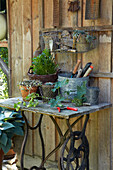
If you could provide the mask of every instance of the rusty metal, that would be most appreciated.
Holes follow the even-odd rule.
[[[100,0],[86,0],[86,4],[85,17],[86,21],[88,19],[94,19],[94,20],[99,18],[100,16]]]
[[[75,12],[79,10],[80,8],[79,4],[81,3],[77,0],[74,1],[69,1],[68,4],[69,2],[69,6],[68,11]]]
[[[59,164],[60,169],[65,170],[64,166],[64,162],[67,162],[67,165],[66,170],[70,170],[69,169],[71,165],[71,170],[73,167],[72,162],[73,160],[76,165],[76,170],[79,170],[77,169],[79,166],[82,168],[87,168],[87,170],[89,170],[89,158],[88,160],[89,152],[89,145],[87,139],[85,135],[85,131],[88,119],[89,119],[89,115],[86,115],[86,119],[84,123],[84,125],[82,131],[77,131],[73,132],[72,129],[76,123],[77,124],[84,116],[84,115],[81,116],[77,119],[71,124],[69,123],[69,119],[67,120],[66,121],[68,128],[64,134],[62,133],[61,129],[53,116],[49,116],[54,124],[57,131],[59,135],[60,139],[60,141],[58,145],[45,157],[45,153],[44,142],[41,130],[41,124],[43,116],[42,113],[40,116],[37,124],[33,127],[30,126],[26,117],[24,113],[24,111],[22,111],[22,115],[25,121],[25,124],[26,126],[24,139],[21,150],[21,170],[24,170],[24,160],[23,162],[24,157],[24,153],[28,135],[29,130],[34,130],[38,128],[39,128],[39,133],[41,141],[42,149],[42,161],[40,165],[41,166],[33,166],[28,170],[46,170],[46,168],[44,166],[45,163],[51,155],[55,153],[58,149],[60,149],[62,145],[64,145],[63,146],[60,159]],[[82,144],[80,145],[78,149],[77,150],[74,146],[75,141],[80,139],[81,141],[82,139]],[[80,155],[81,150],[84,154],[83,160],[81,164],[82,165],[79,165],[79,158],[81,158],[81,153]],[[64,151],[66,150],[68,154],[66,159],[64,156]],[[69,141],[70,139],[71,143],[70,148],[68,148],[67,144]],[[85,169],[80,169],[83,170]],[[73,158],[72,156],[73,154]]]

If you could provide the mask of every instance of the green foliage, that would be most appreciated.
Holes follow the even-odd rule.
[[[83,103],[84,102],[86,101],[86,96],[85,98],[86,93],[86,89],[87,89],[86,85],[86,81],[85,80],[81,86],[77,86],[77,94],[75,98],[74,96],[74,100],[73,98],[72,102],[75,103],[76,106],[81,106]]]
[[[7,65],[8,65],[8,48],[4,47],[0,47],[0,56]]]
[[[60,92],[60,88],[68,84],[69,83],[69,79],[64,79],[63,81],[59,81],[55,83],[54,89],[51,90],[54,92],[57,90],[58,90],[58,96],[56,96],[56,99],[51,99],[49,102],[50,105],[51,103],[51,107],[62,106],[63,106],[61,102],[64,101],[65,98],[61,96]]]
[[[43,84],[38,80],[24,80],[26,81],[22,81],[18,84],[20,85],[28,87],[26,88],[28,89],[35,86],[41,86]]]
[[[75,37],[77,42],[79,42],[81,38],[79,38],[83,36],[85,39],[87,43],[92,43],[92,41],[96,39],[96,37],[92,35],[91,35],[83,30],[75,30],[73,33],[73,37]]]
[[[0,73],[1,75],[0,79],[2,83],[1,90],[2,88],[2,96],[0,96],[0,99],[8,98],[8,86],[7,77],[4,73],[0,67]],[[0,56],[7,65],[8,65],[8,49],[6,48],[1,47],[0,50]]]
[[[34,74],[40,75],[44,75],[53,74],[57,71],[57,64],[55,64],[55,62],[50,52],[51,51],[47,49],[43,49],[45,50],[38,56],[33,58],[33,63],[32,61],[33,66],[33,70]]]
[[[14,135],[21,135],[22,137],[23,133],[23,128],[24,120],[23,122],[21,114],[22,113],[8,110],[3,109],[5,108],[0,108],[0,149],[1,149],[5,152],[3,153],[7,153],[11,147],[11,140]]]
[[[29,107],[34,107],[38,106],[39,102],[38,103],[38,99],[35,98],[39,97],[39,94],[35,93],[30,93],[32,94],[28,94],[28,96],[26,96],[25,100],[29,102],[24,102],[26,101],[22,102],[24,101],[19,101],[19,102],[14,104],[14,109],[15,107],[16,111],[20,111],[19,110],[22,106]]]

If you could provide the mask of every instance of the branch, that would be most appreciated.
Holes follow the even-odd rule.
[[[6,74],[7,78],[8,80],[9,78],[9,72],[8,67],[1,57],[0,58],[0,66],[4,73]]]

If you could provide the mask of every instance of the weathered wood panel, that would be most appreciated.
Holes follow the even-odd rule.
[[[8,0],[9,12],[9,24],[10,32],[9,30],[10,44],[10,64],[12,84],[12,96],[16,96],[20,95],[17,84],[22,79],[27,77],[27,71],[31,63],[31,59],[33,55],[34,50],[38,47],[39,39],[39,32],[42,27],[49,28],[53,28],[54,21],[53,8],[53,0],[36,0],[32,1],[24,0],[18,1]],[[68,9],[69,7],[68,0],[60,0],[60,11],[59,20],[61,28],[64,27],[100,26],[102,27],[98,27],[98,31],[99,42],[99,46],[95,49],[87,53],[81,54],[72,54],[62,53],[55,56],[57,60],[61,69],[68,71],[72,71],[78,59],[82,59],[81,67],[84,67],[86,63],[91,61],[94,67],[93,72],[110,73],[112,70],[111,53],[112,55],[111,48],[112,12],[112,7],[113,5],[111,0],[101,0],[101,17],[96,20],[85,20],[85,12],[86,0],[80,0],[80,8],[78,12],[69,12]],[[88,124],[86,133],[88,137],[90,144],[90,170],[96,169],[97,170],[105,169],[110,169],[113,163],[113,154],[112,156],[113,148],[113,119],[111,120],[113,114],[108,108],[107,110],[95,113],[91,115]],[[99,86],[100,90],[100,101],[111,101],[113,104],[113,83],[107,75],[107,78],[93,78],[91,82],[91,86]],[[53,126],[52,122],[48,118],[44,118],[43,123],[44,123],[42,127],[44,136],[44,140],[46,141],[46,146],[48,146],[46,153],[55,146],[58,142],[58,135]],[[34,141],[29,138],[29,140],[26,150],[26,153],[31,155],[33,154],[37,155],[41,155],[41,148],[38,148],[40,141],[38,134],[33,132],[32,134],[30,133],[29,137],[31,136]],[[34,125],[38,119],[38,115],[34,115],[28,118]],[[64,132],[66,128],[62,120],[58,120],[59,126],[60,124]],[[101,32],[101,29],[106,27],[104,25],[109,25],[110,27],[109,31],[106,30]],[[50,132],[49,125],[53,129],[50,140],[48,137]],[[78,130],[82,127],[82,121],[76,128]],[[51,159],[56,160],[54,155]],[[57,153],[56,158],[58,160],[58,155]],[[30,149],[28,145],[32,146]],[[27,148],[29,149],[27,152]]]
[[[44,0],[44,27],[47,28],[53,28],[53,0]]]
[[[43,140],[44,138],[45,155],[46,155],[55,148],[55,128],[50,118],[46,116],[43,117],[41,128],[42,130]],[[40,139],[39,132],[37,129],[34,133],[34,155],[42,156],[42,148]],[[39,119],[39,114],[37,115],[38,114],[34,114],[34,125],[36,125]],[[55,158],[55,154],[53,155],[49,158],[49,160],[53,160],[54,162]]]
[[[32,45],[32,52],[31,50],[32,53],[36,50],[39,45],[39,27],[40,29],[39,20],[39,10],[41,14],[41,9],[40,7],[40,11],[38,7],[40,6],[38,6],[39,4],[39,0],[35,0],[33,1],[32,2],[32,10],[31,8],[32,12],[31,10],[32,14],[32,42],[33,40]]]
[[[23,38],[22,24],[23,16],[21,11],[20,13],[20,9],[22,9],[22,1],[17,0],[17,1],[10,0],[10,32],[11,46],[10,45],[11,52],[10,57],[10,62],[12,73],[11,71],[12,88],[12,96],[17,96],[19,91],[17,86],[17,82],[18,84],[21,79],[22,81],[23,76],[23,45]],[[17,18],[15,17],[16,15],[17,17]],[[21,8],[18,8],[19,7]]]
[[[83,0],[83,26],[88,26],[88,25],[92,26],[97,25],[111,25],[112,23],[112,1],[110,0],[105,1],[107,0],[101,0],[100,3],[101,1],[100,6],[100,18],[99,18],[95,20],[85,20],[85,14],[86,0]]]
[[[33,48],[32,43],[33,45],[32,36],[32,13],[31,9],[32,11],[32,4],[30,0],[27,4],[27,6],[25,1],[24,0],[22,6],[23,13],[22,18],[23,16],[22,20],[23,18],[22,27],[23,28],[22,30],[23,32],[22,31],[23,40],[22,38],[23,43],[22,41],[23,45],[23,56],[21,56],[23,60],[23,79],[26,79],[27,73],[28,70],[25,68],[29,68],[31,64],[31,61]]]

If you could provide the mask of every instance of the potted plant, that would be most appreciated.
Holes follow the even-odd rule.
[[[42,83],[51,82],[56,82],[56,81],[58,77],[58,72],[57,70],[58,66],[55,62],[55,60],[53,56],[51,54],[49,49],[44,49],[42,52],[42,53],[37,56],[33,58],[32,66],[30,68],[28,72],[28,75],[30,79],[37,79],[41,81]]]
[[[26,101],[26,96],[27,96],[32,93],[36,93],[38,91],[39,93],[38,89],[41,84],[42,83],[38,80],[24,80],[26,81],[22,81],[19,83],[19,87],[21,91],[22,96],[24,101]]]
[[[91,35],[87,32],[83,30],[75,30],[73,33],[73,42],[76,44],[73,44],[73,47],[76,47],[77,52],[86,52],[96,47],[96,42],[97,44],[96,39],[96,37],[92,35]]]
[[[46,82],[46,83],[42,85],[42,91],[43,101],[48,101],[52,98],[55,98],[57,94],[57,90],[53,92],[53,91],[55,84],[55,83],[50,82]]]
[[[22,117],[20,113],[21,112],[17,112],[3,109],[4,108],[0,108],[0,170],[2,169],[2,163],[4,155],[5,154],[9,151],[12,145],[12,139],[14,135],[23,135],[23,128],[24,120],[23,122]]]

